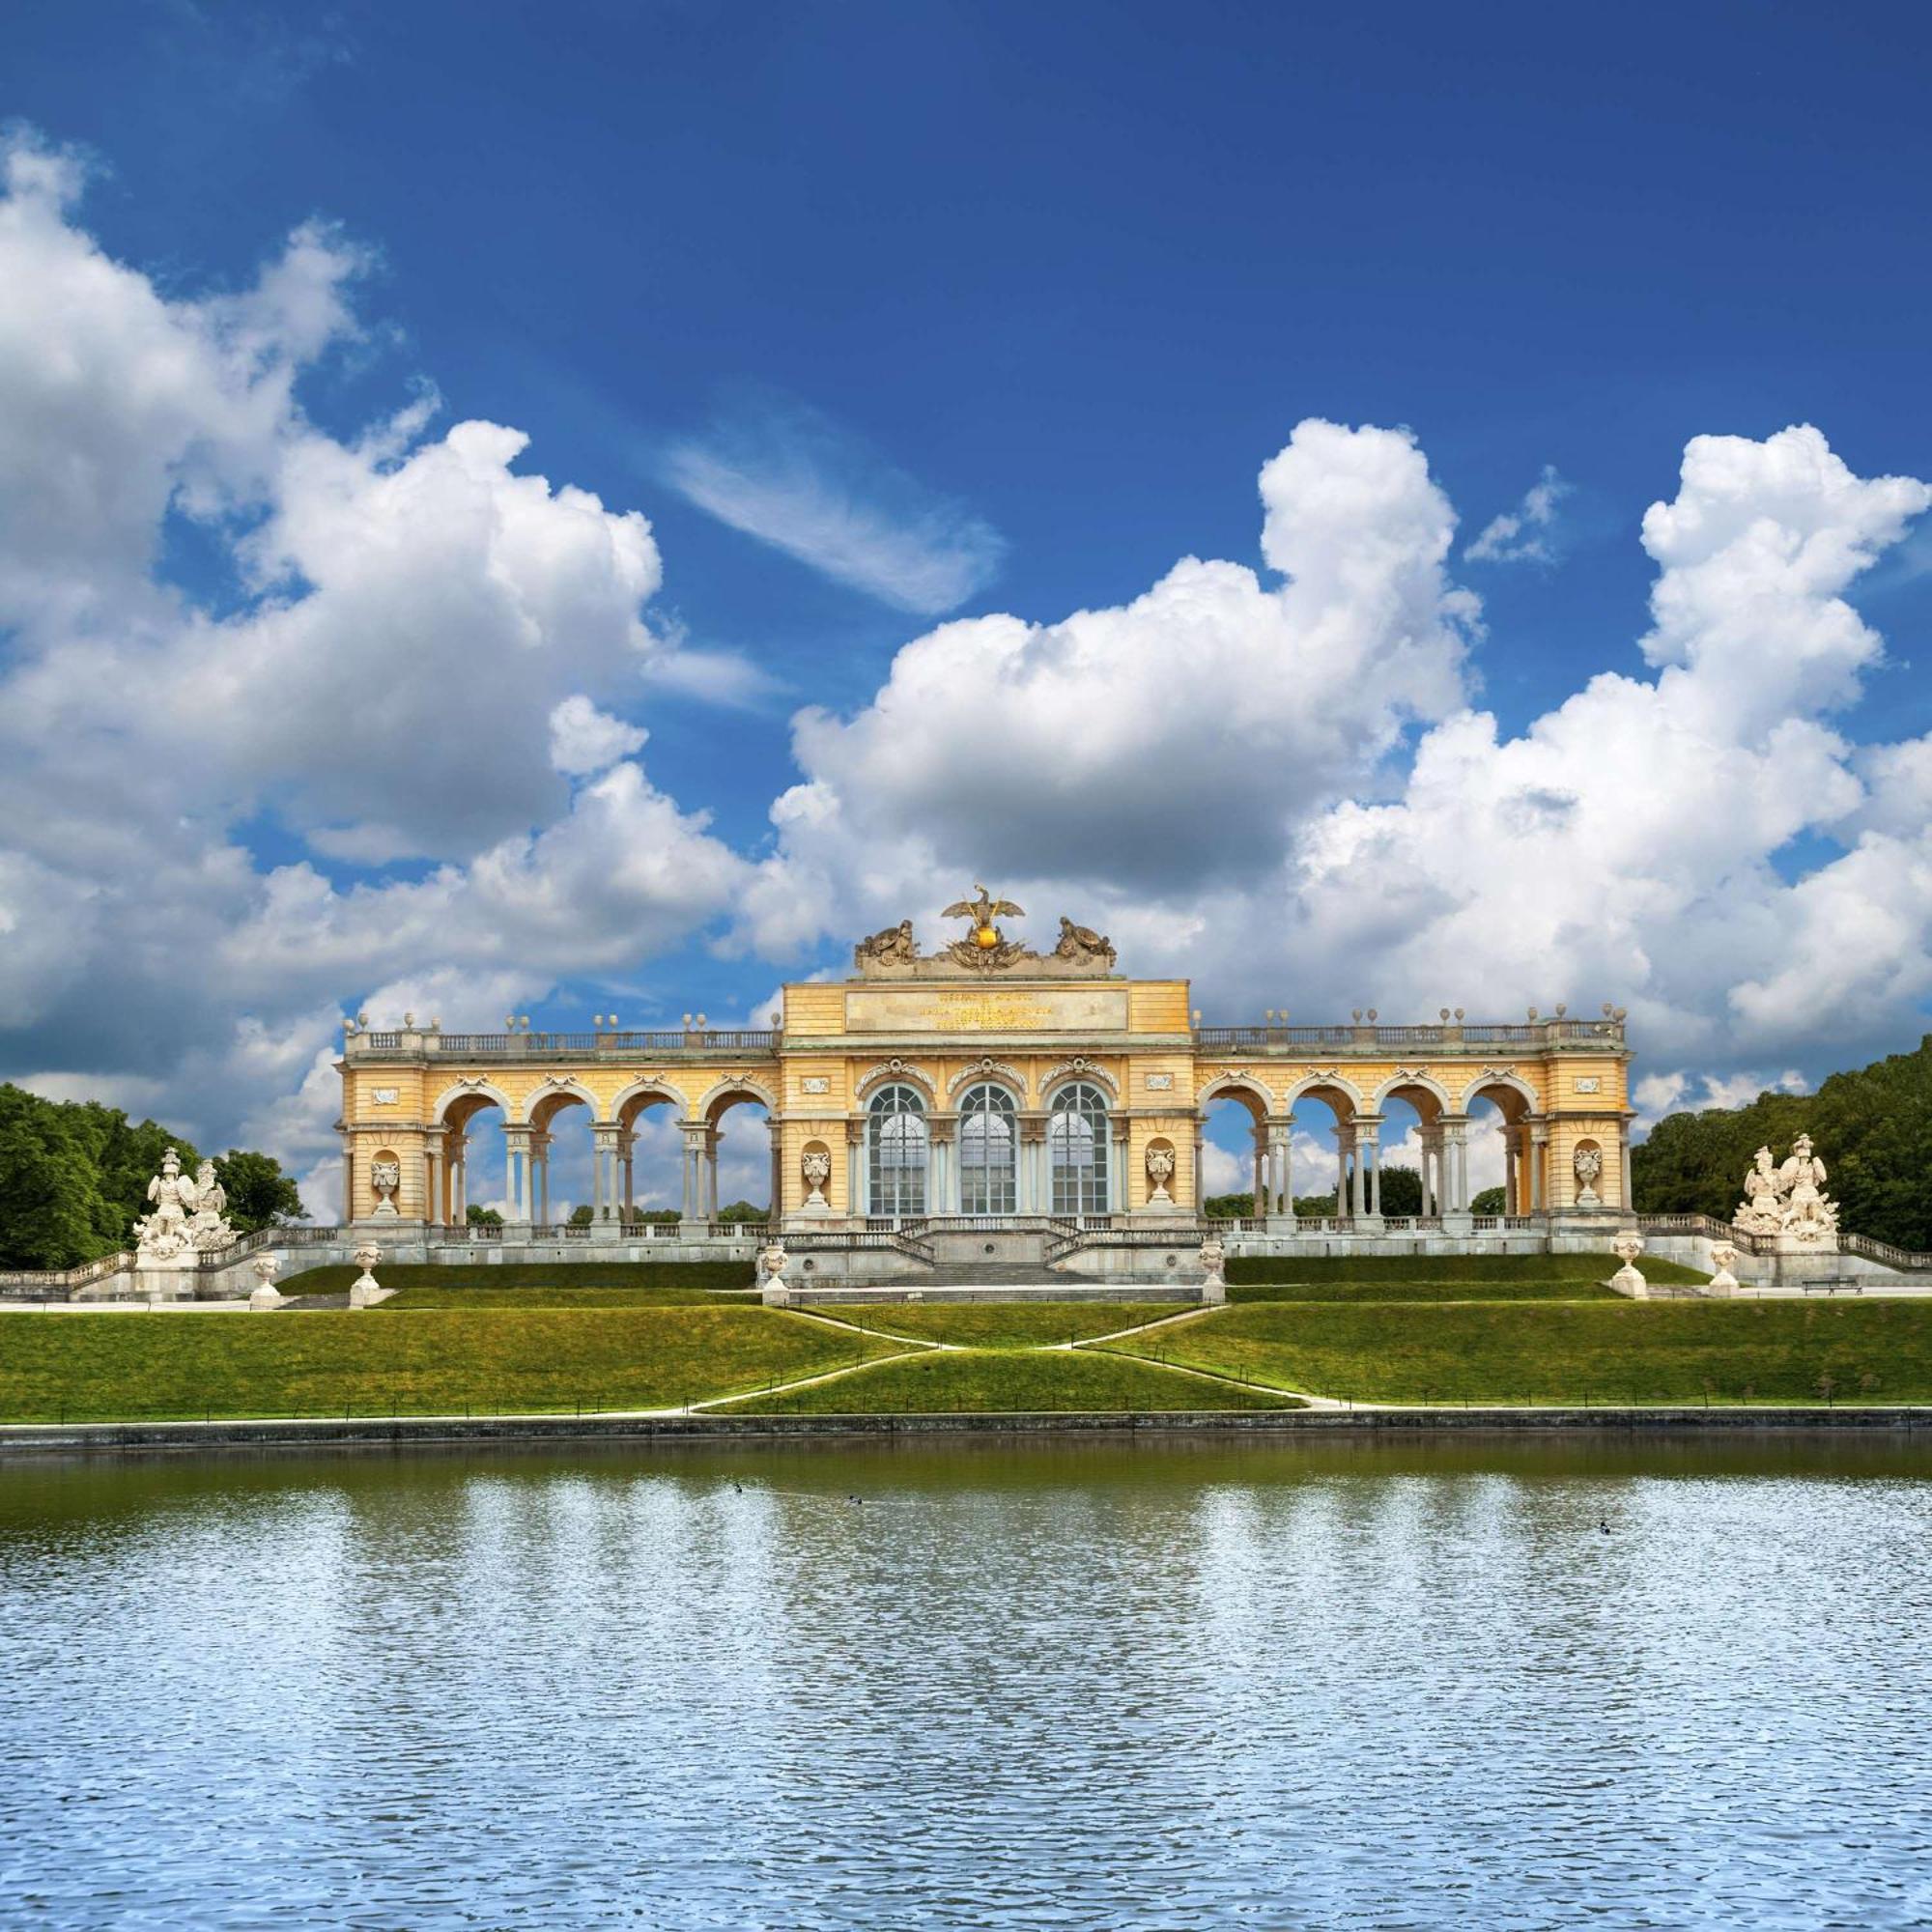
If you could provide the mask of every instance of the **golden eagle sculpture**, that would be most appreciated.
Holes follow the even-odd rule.
[[[1024,909],[1009,899],[992,897],[982,883],[975,882],[976,899],[958,901],[945,909],[941,917],[968,919],[974,923],[969,942],[984,950],[991,950],[1002,946],[1002,937],[995,922],[1002,917],[1024,917]]]

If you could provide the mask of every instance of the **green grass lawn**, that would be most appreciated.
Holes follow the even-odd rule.
[[[1305,1393],[1367,1401],[1515,1403],[1531,1400],[1577,1403],[1821,1402],[1820,1378],[1830,1375],[1835,1401],[1901,1403],[1932,1402],[1932,1303],[1905,1301],[1634,1302],[1618,1299],[1552,1303],[1467,1302],[1436,1306],[1279,1302],[1234,1307],[1154,1334],[1102,1345],[1111,1351],[1153,1355]]]
[[[8,1315],[0,1331],[0,1421],[144,1419],[170,1416],[424,1412],[669,1406],[750,1389],[895,1352],[895,1346],[758,1306],[567,1309],[426,1310],[412,1320],[383,1320],[379,1311],[192,1314]]]
[[[1234,1409],[1295,1406],[1264,1391],[1204,1381],[1122,1356],[1087,1351],[1024,1352],[998,1350],[925,1352],[802,1389],[732,1403],[726,1412],[780,1414],[863,1414],[962,1411],[995,1412]]]
[[[1229,1260],[1225,1275],[1232,1288],[1236,1284],[1348,1285],[1366,1290],[1460,1283],[1493,1291],[1501,1299],[1503,1291],[1559,1284],[1590,1287],[1607,1280],[1621,1265],[1613,1254],[1577,1255],[1381,1255],[1359,1257],[1311,1256],[1242,1257]],[[1708,1274],[1648,1255],[1637,1262],[1647,1280],[1667,1284],[1703,1283]]]
[[[1412,1303],[1457,1301],[1551,1301],[1604,1299],[1620,1299],[1615,1291],[1596,1282],[1576,1280],[1470,1282],[1367,1282],[1330,1279],[1313,1282],[1268,1282],[1230,1283],[1228,1299],[1233,1303],[1282,1302],[1322,1302]]]
[[[749,1263],[725,1261],[697,1263],[455,1265],[377,1264],[378,1282],[398,1292],[395,1299],[378,1305],[385,1310],[470,1307],[643,1307],[714,1303],[720,1292],[752,1291],[754,1271]],[[290,1296],[345,1293],[361,1271],[351,1264],[314,1267],[276,1283],[281,1293]]]
[[[895,1303],[872,1306],[826,1305],[812,1312],[891,1334],[979,1349],[1018,1349],[1083,1340],[1160,1320],[1182,1312],[1183,1304],[1111,1304],[1079,1302],[1038,1304]]]

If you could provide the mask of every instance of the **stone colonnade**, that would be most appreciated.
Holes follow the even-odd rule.
[[[554,1136],[548,1127],[511,1120],[502,1126],[505,1150],[504,1193],[510,1223],[544,1226],[552,1222],[550,1169]],[[437,1127],[423,1136],[419,1197],[429,1220],[441,1225],[463,1225],[472,1193],[468,1165],[472,1136],[461,1124]],[[636,1213],[636,1152],[639,1136],[633,1125],[593,1120],[590,1202],[593,1223],[627,1223]],[[679,1121],[682,1165],[680,1208],[685,1221],[715,1220],[719,1208],[718,1153],[726,1136],[716,1122]],[[771,1200],[779,1199],[781,1123],[769,1121]],[[344,1199],[354,1200],[355,1148],[352,1142],[344,1151]]]
[[[1427,1218],[1470,1212],[1467,1135],[1471,1122],[1466,1115],[1453,1115],[1420,1124],[1422,1213]],[[1347,1218],[1381,1215],[1381,1133],[1386,1118],[1378,1114],[1359,1113],[1337,1120],[1336,1213]],[[1293,1117],[1270,1116],[1253,1128],[1255,1213],[1262,1216],[1293,1216],[1291,1144]]]

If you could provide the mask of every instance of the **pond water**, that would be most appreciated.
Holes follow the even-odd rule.
[[[20,1463],[0,1467],[0,1923],[43,1926],[1222,1927],[1891,1926],[1932,1921],[1932,1451],[1850,1434],[1727,1440],[1431,1438],[1406,1444],[1213,1441],[464,1451]]]

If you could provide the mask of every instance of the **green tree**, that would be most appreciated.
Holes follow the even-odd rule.
[[[1500,1185],[1477,1191],[1470,1204],[1471,1213],[1483,1215],[1501,1215],[1505,1210],[1506,1189]]]
[[[470,1226],[503,1227],[504,1223],[503,1215],[497,1210],[472,1203],[466,1208],[466,1223]]]
[[[754,1206],[747,1201],[738,1200],[721,1208],[716,1218],[721,1222],[731,1223],[764,1223],[768,1218],[768,1210],[764,1208]]]
[[[1333,1217],[1336,1212],[1336,1195],[1332,1190],[1325,1195],[1295,1197],[1293,1205],[1297,1216],[1320,1218]]]
[[[1254,1214],[1254,1194],[1250,1191],[1208,1197],[1203,1204],[1205,1215],[1211,1218],[1247,1218]]]
[[[1728,1219],[1741,1198],[1743,1178],[1760,1145],[1769,1145],[1781,1159],[1799,1132],[1810,1133],[1829,1169],[1828,1192],[1839,1202],[1843,1228],[1916,1250],[1932,1249],[1932,1191],[1924,1179],[1932,1170],[1932,1036],[1925,1037],[1915,1050],[1828,1077],[1813,1095],[1764,1093],[1743,1107],[1678,1113],[1662,1120],[1631,1157],[1635,1206],[1642,1213],[1699,1212]]]
[[[233,1150],[214,1160],[216,1178],[226,1196],[226,1216],[240,1232],[250,1232],[289,1221],[308,1218],[295,1179],[286,1174],[274,1158],[261,1151]]]
[[[1422,1212],[1422,1189],[1420,1172],[1414,1168],[1401,1164],[1382,1167],[1379,1187],[1381,1210],[1385,1216],[1416,1216]]]
[[[586,1227],[591,1225],[593,1220],[593,1209],[591,1204],[580,1204],[573,1208],[569,1217],[569,1225],[577,1227]]]
[[[102,1231],[112,1218],[100,1197],[91,1148],[65,1110],[11,1085],[0,1086],[0,1266],[28,1269],[62,1268],[114,1250]]]

